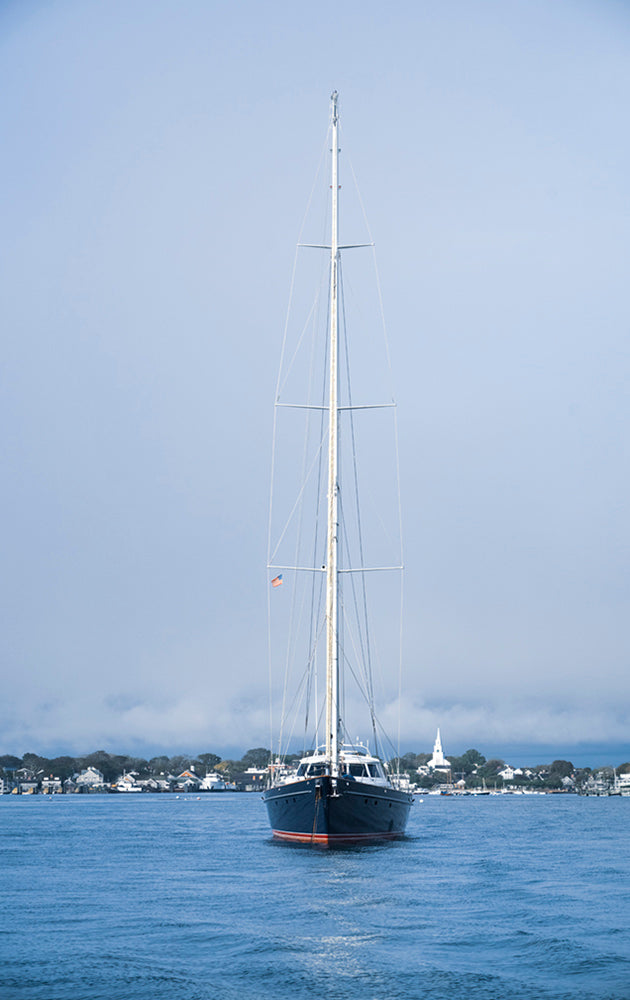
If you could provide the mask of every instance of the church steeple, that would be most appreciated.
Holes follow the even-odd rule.
[[[445,758],[443,753],[439,728],[438,728],[432,756],[426,765],[432,769],[446,769],[450,768],[450,762]]]

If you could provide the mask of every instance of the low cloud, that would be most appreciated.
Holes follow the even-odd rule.
[[[483,744],[497,744],[554,745],[559,747],[581,743],[621,743],[627,740],[630,724],[628,710],[604,705],[584,707],[579,705],[563,706],[534,704],[517,704],[507,700],[493,703],[420,704],[403,703],[401,714],[401,742],[406,747],[419,750],[430,749],[437,727],[441,729],[443,738],[451,745],[483,748]],[[397,727],[397,706],[390,705],[385,714],[387,728]]]

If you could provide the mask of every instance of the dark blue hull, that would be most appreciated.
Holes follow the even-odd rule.
[[[314,778],[303,779],[266,790],[263,795],[274,837],[288,841],[325,846],[394,839],[404,834],[413,796],[393,788],[344,778],[335,779],[325,775]]]

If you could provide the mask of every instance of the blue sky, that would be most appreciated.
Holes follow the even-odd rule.
[[[295,243],[326,133],[330,91],[340,90],[345,149],[356,171],[377,251],[399,412],[406,575],[404,749],[430,749],[439,724],[447,753],[471,746],[613,744],[629,759],[629,313],[628,306],[630,10],[620,2],[269,3],[55,2],[0,6],[1,166],[0,291],[3,317],[0,430],[3,475],[0,667],[4,684],[0,724],[5,752],[153,747],[228,750],[268,742],[266,635],[266,528],[273,397]]]

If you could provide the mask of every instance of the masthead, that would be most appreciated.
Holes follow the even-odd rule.
[[[338,120],[338,112],[337,107],[338,97],[338,93],[335,89],[331,95],[332,107],[332,120],[335,125]]]

